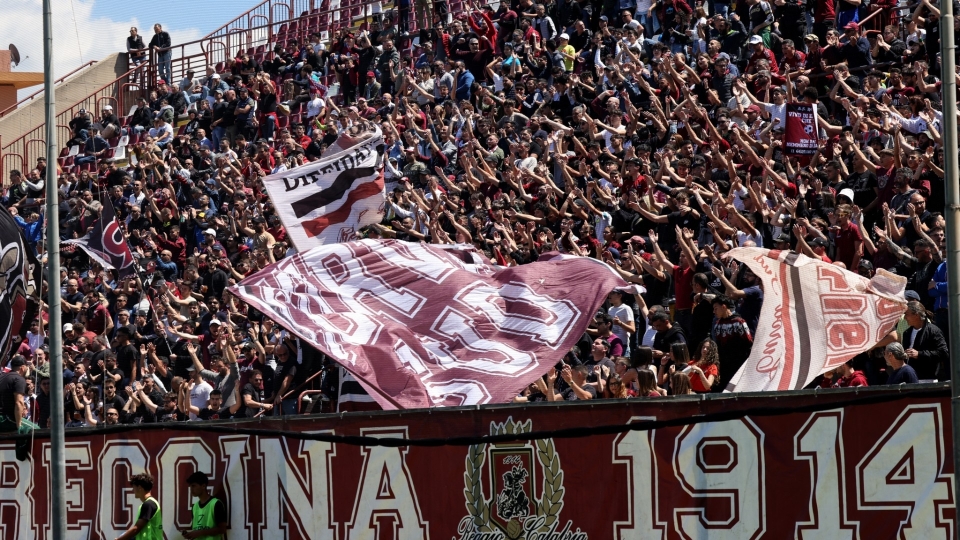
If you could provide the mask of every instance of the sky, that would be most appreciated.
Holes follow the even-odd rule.
[[[153,25],[159,21],[170,34],[174,44],[199,39],[249,9],[259,4],[258,0],[156,0],[152,1],[124,0],[51,0],[54,36],[54,72],[58,77],[91,60],[98,60],[113,52],[125,50],[125,41],[131,26],[137,26],[148,44]],[[43,71],[42,0],[0,0],[0,48],[6,49],[10,43],[16,45],[21,54],[21,63],[14,71]],[[38,86],[19,92],[22,98],[42,88]]]

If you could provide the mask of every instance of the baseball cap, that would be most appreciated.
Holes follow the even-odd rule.
[[[215,73],[211,75],[212,80],[213,79],[217,79],[221,78],[220,74],[219,73]]]
[[[113,110],[113,107],[110,105],[105,105],[103,108],[103,110]]]
[[[212,318],[209,324],[211,326],[218,325],[216,326],[222,325],[221,321],[219,319],[215,318]]]
[[[215,229],[210,228],[203,231],[203,234],[207,235],[211,235],[216,236],[217,233]]]
[[[819,37],[815,34],[808,34],[804,36],[804,40],[807,41],[812,41],[819,42]]]
[[[841,190],[838,196],[839,197],[847,197],[852,203],[854,199],[854,191],[850,188],[846,188]]]
[[[607,16],[605,15],[604,15],[600,17],[600,20],[606,22],[609,20]]]
[[[907,300],[911,300],[920,301],[920,297],[918,293],[916,291],[912,290],[905,290],[904,295]]]
[[[759,44],[763,43],[763,38],[757,35],[754,35],[749,38],[748,43],[752,45],[757,44]]]
[[[561,33],[559,37],[560,40],[569,40],[569,35],[566,33]]]
[[[746,110],[748,112],[752,112],[761,113],[761,110],[759,106],[755,104],[751,104]]]
[[[844,26],[844,30],[859,30],[859,26],[858,23],[854,22],[850,22]]]
[[[375,74],[373,71],[368,71],[366,75],[368,77],[375,78],[376,75]]]
[[[827,243],[826,242],[823,238],[817,237],[809,241],[808,244],[813,247],[827,247]]]
[[[71,323],[67,323],[63,325],[63,332],[73,331],[73,326]]]

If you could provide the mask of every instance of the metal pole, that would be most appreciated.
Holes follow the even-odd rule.
[[[945,259],[947,266],[948,297],[951,374],[951,395],[953,456],[954,476],[960,472],[960,329],[958,325],[960,321],[960,183],[960,170],[958,166],[958,139],[955,59],[953,0],[946,0],[940,3],[940,41],[941,64],[944,159],[944,180],[946,184],[946,231],[947,255]],[[960,484],[954,481],[954,497],[960,496]],[[960,528],[954,527],[955,538],[960,538]]]
[[[65,438],[62,343],[61,332],[60,265],[59,238],[59,212],[57,166],[58,150],[56,132],[56,117],[54,87],[53,36],[51,0],[43,0],[45,115],[47,162],[45,184],[46,206],[45,215],[46,223],[47,257],[46,280],[48,288],[49,346],[51,405],[51,443],[52,447],[50,469],[50,515],[53,538],[67,538],[65,488]]]

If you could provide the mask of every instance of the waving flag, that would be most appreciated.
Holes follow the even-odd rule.
[[[792,252],[754,248],[735,248],[727,255],[746,264],[763,282],[764,300],[751,355],[731,381],[726,381],[726,391],[735,392],[802,389],[820,374],[833,369],[881,341],[899,320],[906,307],[904,295],[906,279],[880,269],[875,277],[869,279],[827,263]]]
[[[33,250],[27,246],[20,227],[5,208],[0,211],[0,356],[5,364],[12,347],[12,337],[17,336],[24,337],[29,326],[29,321],[36,317],[39,312],[39,303],[38,299],[42,274],[41,266],[33,255]],[[29,283],[32,277],[34,284]]]
[[[117,219],[115,210],[110,200],[107,198],[102,201],[101,217],[95,223],[92,230],[85,237],[63,241],[67,244],[74,244],[82,248],[89,256],[97,261],[105,268],[117,270],[120,277],[125,277],[134,273],[134,258]]]
[[[380,130],[375,127],[375,131],[353,135],[343,134],[335,145],[328,149],[331,153],[314,162],[264,178],[264,185],[290,238],[300,251],[321,245],[354,240],[359,228],[379,222],[383,218],[385,200],[382,167],[383,142]]]
[[[507,268],[490,266],[468,253],[458,253],[456,249],[390,240],[365,240],[319,247],[282,260],[252,275],[228,290],[339,362],[384,409],[506,403],[555,364],[579,340],[609,291],[626,283],[601,262],[586,258],[554,258],[548,261]]]

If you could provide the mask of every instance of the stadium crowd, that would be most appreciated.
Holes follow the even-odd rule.
[[[907,10],[887,1],[795,0],[689,3],[684,0],[559,1],[545,4],[519,0],[493,8],[474,6],[452,21],[437,9],[434,24],[411,40],[401,2],[399,26],[390,13],[364,31],[286,40],[260,59],[245,54],[217,69],[158,84],[124,117],[107,106],[96,118],[82,110],[70,127],[82,152],[59,175],[61,240],[83,237],[110,198],[140,271],[124,278],[65,244],[61,282],[62,328],[48,328],[45,316],[33,324],[6,368],[25,378],[26,417],[45,427],[50,415],[46,334],[63,332],[68,426],[211,419],[297,413],[297,395],[307,388],[321,388],[333,403],[345,391],[332,361],[223,290],[294,251],[259,179],[319,158],[343,131],[366,121],[379,123],[386,141],[387,217],[359,233],[364,237],[440,243],[471,242],[501,265],[528,264],[549,250],[601,259],[638,287],[631,292],[614,291],[577,347],[516,401],[649,397],[721,390],[749,354],[763,299],[761,283],[746,267],[720,257],[735,245],[790,249],[870,277],[880,268],[908,278],[908,310],[894,332],[873,349],[813,383],[826,388],[949,379],[944,248],[944,181],[937,3],[921,0]],[[16,216],[31,246],[42,251],[44,162],[33,171],[13,172],[1,203]],[[784,152],[785,104],[797,100],[813,106],[819,118],[819,151],[805,160]],[[9,417],[17,381],[8,376],[0,386],[0,411]],[[133,141],[125,158],[109,157],[114,136]]]

